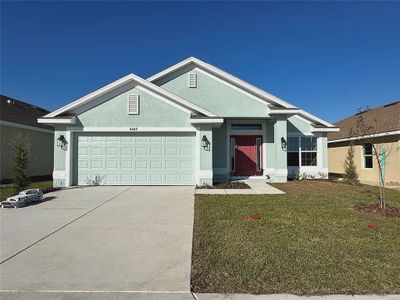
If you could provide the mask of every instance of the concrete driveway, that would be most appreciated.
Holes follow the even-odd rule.
[[[155,295],[158,300],[160,295],[176,296],[180,299],[193,299],[189,293],[194,201],[194,187],[102,187],[98,186],[63,190],[45,195],[48,201],[20,209],[1,209],[1,255],[0,284],[2,295],[12,299],[54,299],[59,293],[63,298],[67,292],[74,300],[83,292],[85,300],[93,293],[110,300],[107,292],[113,292],[113,300],[118,295],[132,299],[132,293]]]

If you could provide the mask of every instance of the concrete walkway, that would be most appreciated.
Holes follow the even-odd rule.
[[[200,194],[223,195],[255,195],[253,194],[259,195],[284,194],[284,192],[270,185],[263,180],[259,179],[250,179],[248,180],[243,180],[251,189],[196,189],[196,194]]]

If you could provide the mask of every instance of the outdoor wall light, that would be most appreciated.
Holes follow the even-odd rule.
[[[67,142],[64,136],[65,135],[60,135],[57,139],[57,146],[64,150],[66,149]]]
[[[210,142],[205,135],[203,135],[201,140],[201,144],[202,146],[205,150],[209,150],[210,146]]]
[[[283,137],[281,137],[281,147],[282,149],[286,149],[287,145],[287,142],[285,138]]]

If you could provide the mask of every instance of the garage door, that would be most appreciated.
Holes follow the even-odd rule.
[[[169,134],[161,133],[129,133],[123,134],[79,133],[76,138],[77,158],[75,168],[75,181],[80,185],[100,184],[111,185],[190,185],[195,183],[194,158],[195,154],[194,147],[194,133],[173,133]]]

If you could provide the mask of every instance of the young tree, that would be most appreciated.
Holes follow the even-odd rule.
[[[351,131],[351,135],[363,141],[363,142],[372,146],[372,154],[377,165],[379,174],[378,173],[379,191],[379,201],[381,209],[385,210],[386,206],[385,180],[384,175],[384,164],[386,159],[390,154],[392,150],[392,143],[387,150],[387,145],[377,139],[376,134],[380,132],[378,120],[373,118],[369,113],[369,108],[367,107],[364,109],[359,109],[358,116],[356,122]]]
[[[346,182],[355,184],[359,182],[358,181],[359,174],[358,174],[354,159],[354,150],[353,145],[350,145],[347,152],[346,158],[344,162],[344,170],[345,172],[344,177],[346,181]]]
[[[23,137],[20,131],[16,136],[14,141],[11,144],[11,148],[13,152],[13,156],[12,179],[15,185],[17,193],[18,192],[24,189],[28,184],[28,177],[25,172],[29,165],[29,144],[27,139]]]

